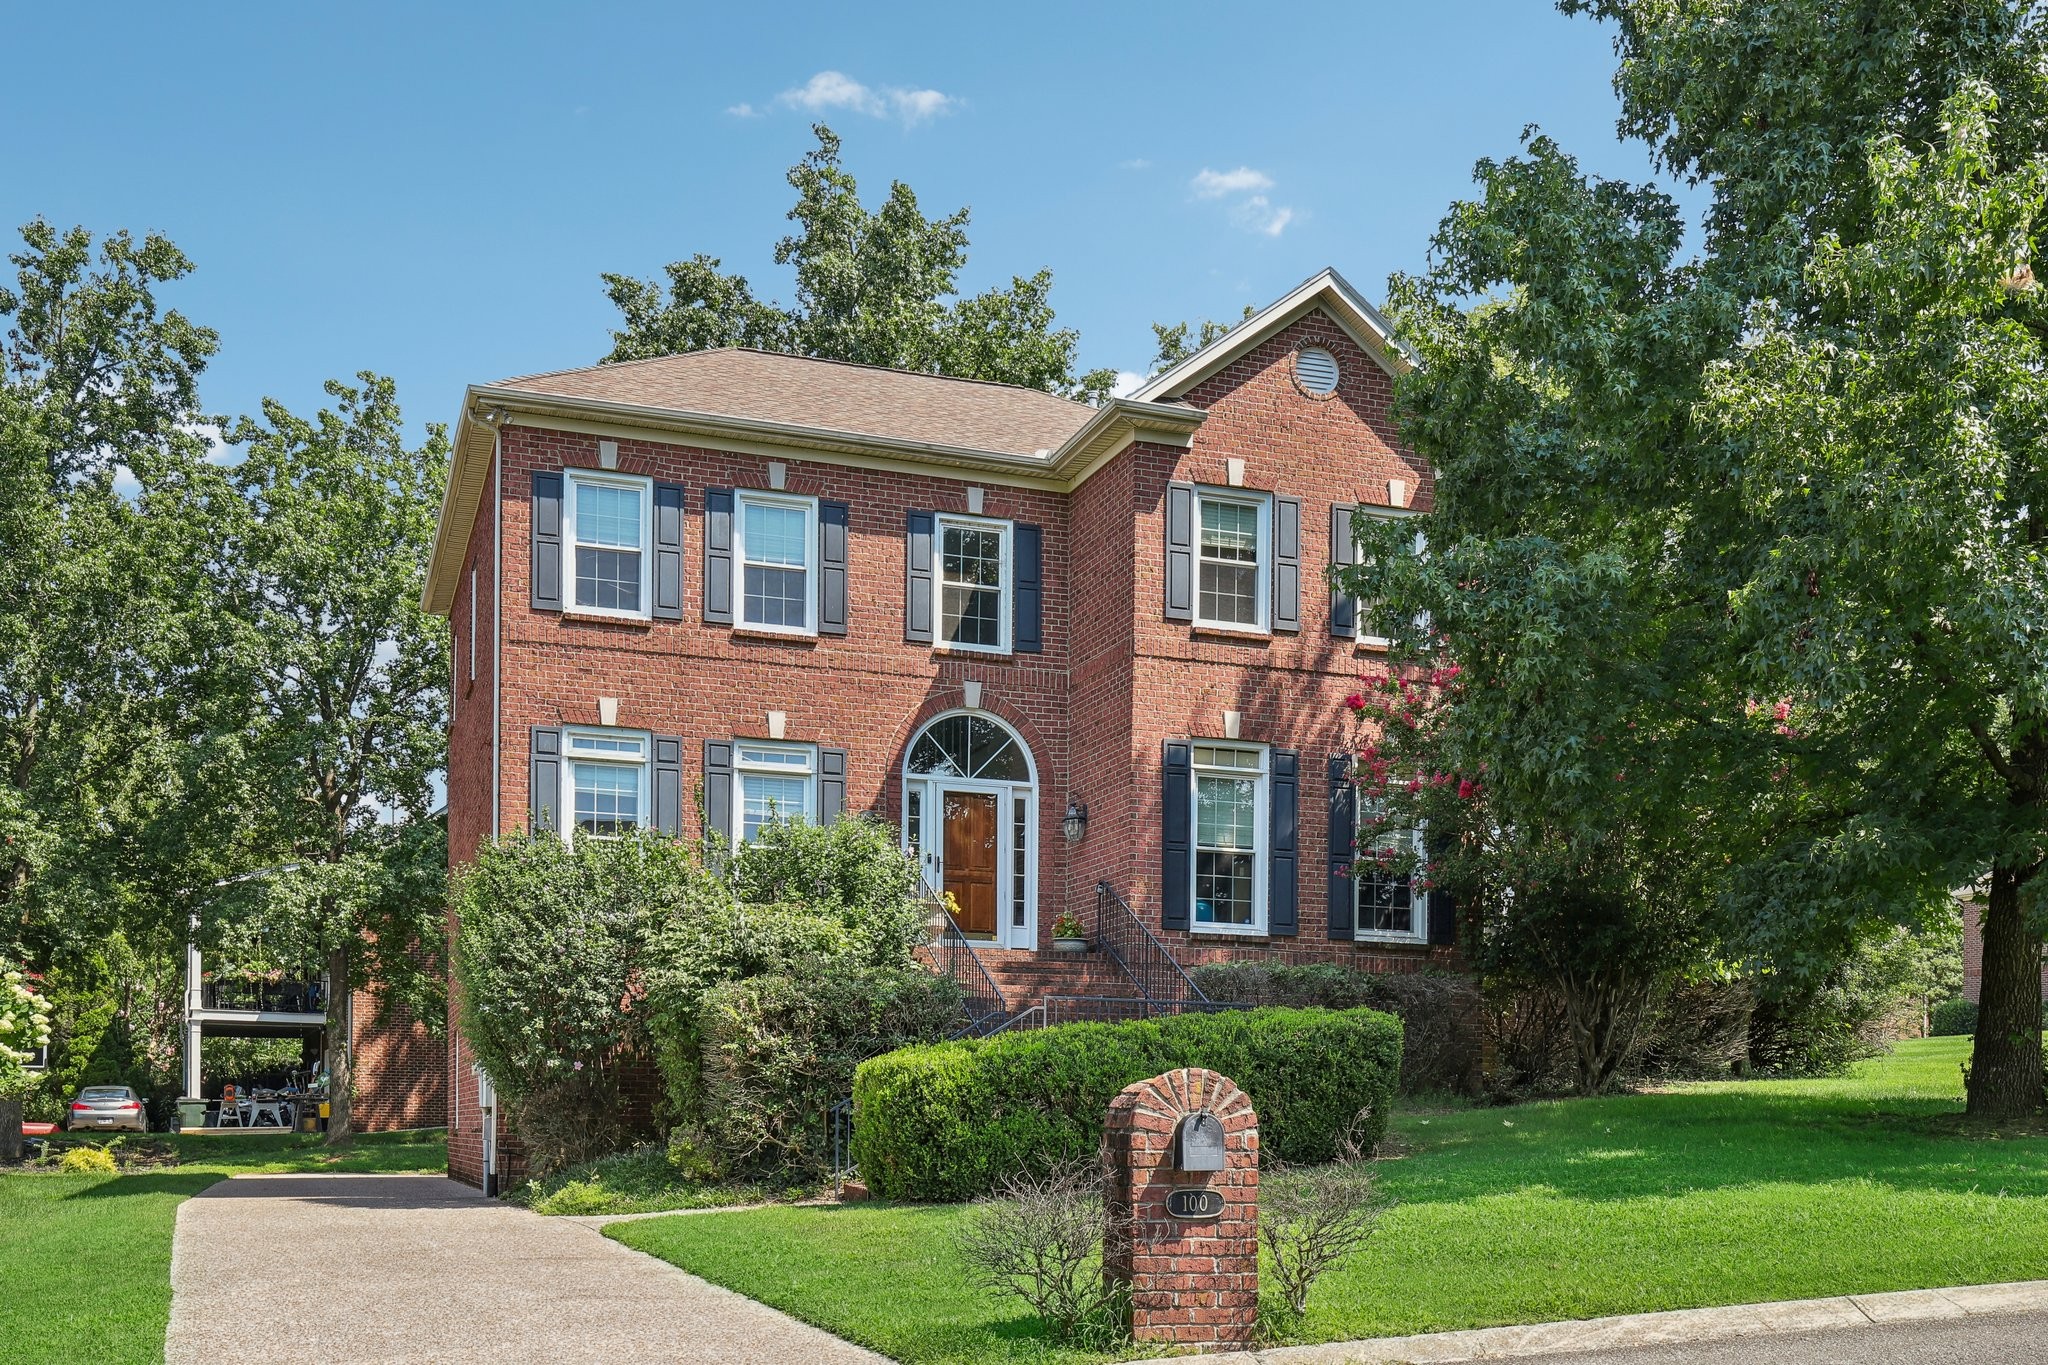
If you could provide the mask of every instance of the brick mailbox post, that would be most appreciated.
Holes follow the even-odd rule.
[[[1252,1341],[1257,1320],[1257,1204],[1259,1143],[1257,1118],[1248,1097],[1229,1079],[1207,1069],[1182,1069],[1133,1084],[1111,1103],[1105,1127],[1106,1202],[1113,1218],[1103,1257],[1107,1275],[1128,1285],[1132,1336],[1138,1340],[1234,1349]]]

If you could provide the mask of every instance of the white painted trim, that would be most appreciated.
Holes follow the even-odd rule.
[[[748,774],[761,776],[802,777],[805,787],[805,822],[815,821],[818,811],[818,778],[821,765],[817,745],[784,741],[779,736],[768,740],[737,738],[733,739],[731,798],[729,821],[733,850],[737,853],[744,845],[745,807],[745,778]],[[749,764],[742,756],[743,749],[749,747],[803,755],[806,765],[800,770],[768,764]]]
[[[652,734],[646,731],[609,729],[599,726],[566,726],[562,729],[558,830],[565,841],[572,841],[576,828],[574,801],[574,770],[578,763],[615,767],[633,767],[637,770],[636,827],[644,830],[652,825],[651,798]],[[611,753],[574,753],[572,739],[579,736],[593,736],[610,740],[633,739],[640,744],[639,756]],[[586,837],[613,837],[592,835]]]
[[[1357,632],[1354,643],[1357,648],[1385,649],[1393,643],[1389,637],[1367,634],[1366,619],[1368,604],[1363,598],[1354,598],[1354,616]],[[1369,503],[1359,503],[1356,514],[1375,519],[1393,521],[1410,519],[1421,514],[1411,507],[1398,507]],[[1415,552],[1420,555],[1427,549],[1423,531],[1416,529],[1414,542]],[[1354,565],[1361,562],[1362,549],[1354,539],[1353,554]]]
[[[1264,637],[1271,633],[1271,587],[1274,552],[1272,528],[1272,494],[1256,490],[1196,485],[1194,495],[1194,579],[1193,628],[1202,631],[1220,631]],[[1205,502],[1255,507],[1257,512],[1257,584],[1255,600],[1258,613],[1256,621],[1249,623],[1216,620],[1201,616],[1202,507]]]
[[[935,518],[933,567],[934,605],[934,653],[968,653],[1006,656],[1013,652],[1012,596],[1015,586],[1014,548],[1015,544],[1015,523],[1009,520],[951,513],[938,513]],[[954,643],[944,638],[944,595],[947,584],[944,575],[944,535],[948,526],[969,529],[994,529],[1001,534],[1001,580],[998,586],[999,614],[999,642],[995,645]]]
[[[570,467],[564,469],[563,541],[564,609],[568,614],[640,621],[652,620],[653,504],[653,482],[652,477]],[[581,604],[575,600],[576,554],[581,545],[576,530],[577,504],[584,486],[632,489],[638,494],[640,508],[639,583],[639,609],[632,611]],[[610,549],[623,547],[593,546]]]
[[[733,568],[733,628],[739,631],[803,637],[817,636],[819,615],[818,592],[821,573],[818,526],[818,501],[816,497],[760,490],[735,489],[732,542]],[[745,619],[745,572],[747,565],[745,542],[745,510],[749,502],[763,506],[800,510],[804,516],[805,623],[800,627],[764,624]],[[764,562],[763,567],[791,568],[787,565],[769,565]]]
[[[492,729],[491,754],[490,830],[493,840],[500,838],[502,794],[501,763],[502,701],[501,674],[504,631],[502,457],[502,436],[494,432],[493,449],[494,578],[494,608],[491,684]]]
[[[1266,935],[1269,923],[1269,864],[1271,857],[1271,745],[1232,740],[1195,738],[1190,741],[1190,828],[1188,833],[1189,863],[1189,932],[1207,934]],[[1199,856],[1199,780],[1204,776],[1227,778],[1255,777],[1253,838],[1253,920],[1249,925],[1200,921],[1196,916]],[[1196,750],[1203,747],[1228,748],[1259,754],[1259,770],[1205,766],[1193,758]]]
[[[1130,397],[1137,402],[1153,402],[1185,393],[1276,333],[1295,322],[1317,307],[1322,307],[1342,331],[1392,375],[1414,366],[1415,356],[1395,339],[1391,322],[1333,268],[1326,268],[1197,352],[1141,385]]]
[[[1428,944],[1429,929],[1426,894],[1414,890],[1412,873],[1409,886],[1411,930],[1406,932],[1363,928],[1360,902],[1363,878],[1352,876],[1354,941],[1412,946]],[[1354,863],[1362,861],[1359,852],[1364,846],[1364,820],[1368,813],[1366,800],[1362,796],[1356,804],[1356,823],[1353,837]],[[1424,852],[1422,829],[1418,824],[1407,831],[1417,855]]]
[[[950,790],[981,792],[999,795],[998,838],[999,913],[994,947],[1036,950],[1040,915],[1040,783],[1034,754],[1022,735],[999,716],[980,710],[951,710],[930,719],[908,738],[899,767],[903,795],[899,812],[900,837],[906,852],[912,849],[909,822],[910,792],[922,793],[917,845],[924,877],[934,890],[943,889],[943,791]],[[1020,782],[910,772],[909,756],[926,732],[943,720],[963,715],[992,722],[1007,734],[1025,759],[1028,781]],[[1025,923],[1021,926],[1011,924],[1010,895],[1013,888],[1014,822],[1013,798],[1019,793],[1028,798],[1025,823],[1026,853]]]

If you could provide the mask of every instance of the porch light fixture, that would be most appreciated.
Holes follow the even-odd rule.
[[[1062,829],[1066,842],[1070,845],[1078,844],[1084,836],[1088,820],[1087,806],[1070,797],[1062,822]]]

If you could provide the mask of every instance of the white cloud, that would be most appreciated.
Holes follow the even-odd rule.
[[[1134,171],[1140,171],[1150,169],[1153,163],[1148,159],[1140,157],[1128,159],[1118,163],[1119,169]]]
[[[934,89],[878,88],[867,86],[841,72],[829,70],[816,73],[802,86],[783,91],[777,98],[777,104],[817,113],[840,109],[876,118],[896,118],[908,126],[954,111],[961,101]],[[744,108],[751,112],[751,106],[736,106],[734,111]]]
[[[1113,397],[1127,397],[1138,389],[1146,380],[1146,375],[1131,371],[1118,370],[1111,391]]]
[[[1246,166],[1241,166],[1233,170],[1221,172],[1205,168],[1192,179],[1191,186],[1198,198],[1211,199],[1225,196],[1270,190],[1274,184],[1273,179],[1264,173]]]
[[[1233,200],[1230,209],[1231,220],[1240,228],[1271,237],[1278,237],[1295,217],[1292,207],[1274,205],[1266,192],[1274,188],[1276,182],[1266,173],[1247,166],[1241,166],[1233,170],[1219,171],[1205,167],[1189,182],[1192,193],[1199,200]]]
[[[761,111],[757,110],[751,103],[742,102],[728,107],[725,112],[729,115],[740,118],[753,118],[761,116]]]

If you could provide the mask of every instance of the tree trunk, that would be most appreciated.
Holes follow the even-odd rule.
[[[2043,1107],[2042,988],[2043,942],[2039,934],[2031,932],[2021,905],[2022,875],[2017,869],[1993,867],[1988,905],[1982,918],[1982,965],[1979,1015],[1967,1085],[1967,1111],[1972,1117],[2006,1121],[2032,1114]]]
[[[348,948],[344,945],[329,951],[326,966],[327,992],[326,1062],[328,1071],[329,1119],[326,1140],[328,1146],[347,1145],[352,1139],[350,1105],[352,1074],[348,1011],[350,995],[350,966]]]

